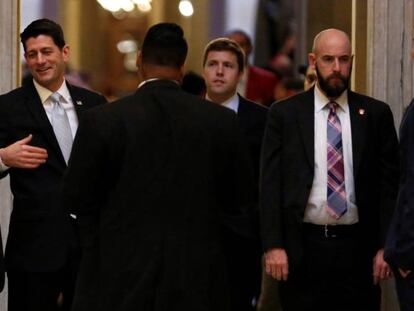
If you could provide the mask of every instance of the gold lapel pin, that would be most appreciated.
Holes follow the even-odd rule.
[[[358,110],[358,112],[360,115],[364,115],[365,113],[365,109],[362,109],[362,108]]]

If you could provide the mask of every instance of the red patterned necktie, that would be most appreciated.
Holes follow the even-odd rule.
[[[340,121],[336,113],[337,103],[333,102],[328,102],[329,112],[327,126],[327,210],[330,215],[335,218],[338,219],[347,212],[346,192],[345,186],[343,153],[341,125]]]

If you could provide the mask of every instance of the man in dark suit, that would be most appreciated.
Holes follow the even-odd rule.
[[[84,111],[106,101],[103,97],[90,91],[72,86],[65,82],[64,75],[65,65],[69,57],[69,48],[65,43],[61,27],[51,20],[41,19],[33,22],[21,33],[21,40],[24,48],[26,61],[34,79],[27,85],[0,96],[0,146],[1,170],[10,175],[10,184],[14,199],[5,256],[9,285],[9,310],[56,310],[58,297],[63,294],[63,310],[69,310],[72,299],[79,255],[77,241],[73,225],[74,220],[62,207],[61,184],[62,177],[66,168],[72,142],[81,115]]]
[[[399,192],[397,204],[387,239],[385,250],[385,260],[393,267],[395,276],[398,296],[401,310],[404,311],[414,310],[414,280],[413,276],[414,260],[414,240],[413,236],[414,230],[413,218],[414,204],[413,198],[414,194],[414,186],[413,182],[414,174],[414,105],[412,100],[405,113],[400,128],[400,153],[401,175]]]
[[[161,23],[149,28],[136,62],[143,80],[135,94],[85,114],[78,131],[64,185],[64,198],[67,207],[78,216],[80,237],[83,251],[73,310],[118,310],[229,310],[228,286],[219,227],[224,224],[233,230],[249,231],[249,225],[241,223],[252,204],[252,174],[249,168],[248,153],[242,142],[236,115],[229,110],[182,91],[179,86],[187,53],[187,44],[181,28],[177,24]]]
[[[414,200],[414,100],[412,100],[405,112],[400,127],[400,140],[399,149],[401,174],[399,191],[397,203],[388,235],[385,250],[385,259],[392,267],[394,271],[399,302],[401,311],[414,310],[414,280],[413,276],[414,264]],[[414,45],[411,50],[411,56],[414,60]]]
[[[203,74],[206,84],[206,98],[212,101],[235,111],[239,118],[239,123],[244,136],[245,142],[249,148],[255,175],[255,201],[258,202],[258,187],[260,154],[267,113],[267,108],[245,99],[237,93],[237,86],[244,72],[244,54],[240,46],[232,40],[225,38],[218,38],[207,44],[203,57]],[[259,237],[259,218],[258,208],[256,208],[247,220],[253,225],[255,235],[248,237],[229,231],[224,234],[226,241],[226,252],[229,269],[233,311],[253,310],[259,297],[261,274],[261,245]]]
[[[398,174],[397,155],[397,140],[391,111],[385,103],[350,91],[348,87],[352,64],[351,46],[348,37],[344,32],[334,29],[328,29],[318,34],[314,41],[313,52],[309,54],[309,63],[317,71],[318,81],[314,88],[273,105],[270,111],[263,146],[261,188],[262,231],[267,273],[280,280],[283,311],[298,310],[379,310],[380,298],[380,288],[378,282],[390,276],[390,270],[383,258],[384,241],[396,199]]]

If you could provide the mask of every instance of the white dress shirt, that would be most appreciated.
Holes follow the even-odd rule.
[[[223,106],[228,108],[232,110],[237,114],[238,113],[239,103],[239,97],[237,91],[234,95],[222,103],[220,104]],[[206,95],[206,99],[210,101],[214,102],[213,100],[208,97],[208,95]]]
[[[339,105],[336,111],[341,123],[343,151],[346,198],[347,198],[347,212],[340,218],[336,219],[329,215],[326,210],[327,202],[327,122],[329,111],[328,105],[329,99],[322,93],[317,85],[314,90],[315,99],[314,104],[314,114],[315,118],[314,129],[315,133],[314,140],[314,177],[311,191],[305,211],[304,222],[307,222],[320,225],[331,224],[353,224],[358,222],[358,210],[356,205],[355,194],[353,170],[352,142],[350,116],[347,93],[346,91],[342,93],[340,97],[334,101]]]
[[[75,137],[78,125],[78,119],[73,102],[66,84],[64,80],[61,86],[57,91],[61,96],[61,104],[67,115],[71,129],[72,137]],[[42,86],[34,80],[33,80],[35,88],[39,96],[48,118],[51,123],[51,119],[53,104],[49,97],[53,92],[46,88]],[[9,168],[0,160],[0,172],[1,172]]]
[[[65,81],[64,81],[61,86],[56,92],[61,96],[60,103],[61,101],[62,106],[66,113],[68,118],[71,130],[72,136],[74,138],[77,130],[78,124],[78,120],[74,105]],[[34,79],[33,81],[36,89],[46,113],[49,120],[51,122],[53,103],[50,99],[50,95],[54,94],[53,92],[37,83]]]

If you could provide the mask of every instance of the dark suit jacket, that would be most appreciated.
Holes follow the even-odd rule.
[[[0,147],[5,147],[31,134],[33,138],[29,144],[47,149],[48,153],[48,158],[46,163],[37,168],[32,170],[12,168],[7,171],[10,176],[10,184],[14,199],[6,248],[6,265],[8,269],[13,268],[39,272],[55,270],[61,267],[65,261],[69,248],[76,246],[76,241],[69,214],[62,209],[61,184],[62,176],[66,168],[66,164],[62,155],[51,125],[32,81],[27,85],[0,96]],[[67,84],[79,119],[84,111],[106,101],[102,96],[87,90],[72,86]]]
[[[268,108],[264,106],[260,105],[248,100],[241,96],[239,96],[239,105],[237,114],[239,118],[240,127],[245,138],[248,146],[253,163],[256,184],[258,185],[259,178],[260,156],[263,137],[265,129]]]
[[[246,145],[250,152],[250,157],[254,173],[254,197],[255,207],[247,220],[251,225],[252,236],[246,236],[241,233],[229,230],[224,230],[223,235],[225,242],[225,248],[226,256],[229,268],[228,269],[231,283],[230,285],[232,301],[232,310],[238,311],[253,310],[252,303],[252,299],[258,299],[261,285],[261,264],[262,250],[260,241],[259,226],[258,193],[260,155],[268,108],[247,100],[239,95],[238,117],[240,126]]]
[[[261,183],[262,232],[265,250],[272,248],[285,248],[289,259],[290,268],[301,262],[302,256],[302,226],[304,213],[311,189],[314,175],[314,88],[308,91],[289,98],[273,105],[270,110],[264,141],[262,158]],[[394,207],[397,190],[398,173],[397,150],[397,140],[390,108],[382,102],[353,92],[348,92],[352,137],[353,167],[356,201],[358,209],[361,232],[360,239],[365,243],[367,255],[372,256],[383,246],[388,227]]]
[[[243,138],[243,140],[249,151],[251,167],[253,168],[254,185],[253,189],[254,201],[258,203],[258,198],[260,163],[260,157],[263,138],[266,122],[268,108],[250,101],[239,95],[239,105],[237,113],[239,124]],[[257,203],[255,208],[251,210],[253,214],[249,216],[248,221],[253,225],[252,230],[248,230],[248,234],[253,233],[256,237],[256,231],[258,235],[258,216],[259,211]],[[240,233],[240,235],[244,235],[246,238],[246,233]],[[252,239],[252,236],[248,237]]]
[[[166,80],[157,80],[144,85],[133,95],[86,114],[79,127],[64,185],[64,200],[68,208],[78,215],[83,255],[79,275],[73,310],[118,310],[228,310],[228,289],[220,236],[220,223],[231,225],[244,215],[251,203],[251,173],[248,168],[248,154],[242,142],[236,116],[232,111],[182,91],[176,83]]]
[[[414,270],[414,105],[412,101],[405,113],[400,128],[400,154],[401,174],[400,185],[396,209],[394,213],[393,219],[387,240],[385,252],[385,258],[392,266],[402,268],[405,270]]]
[[[262,68],[254,66],[248,66],[248,78],[246,88],[246,98],[250,100],[264,105],[269,106],[273,103],[274,99],[274,90],[276,85],[278,81],[277,77],[271,72]]]

